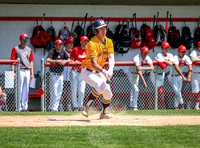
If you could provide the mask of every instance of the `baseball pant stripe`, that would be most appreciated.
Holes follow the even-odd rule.
[[[92,90],[92,94],[97,97],[98,97],[101,95],[98,93],[94,90]]]
[[[104,97],[102,103],[106,104],[110,104],[111,100],[105,100]]]
[[[93,92],[97,95],[99,96],[100,94],[94,89],[93,88]]]
[[[92,95],[96,97],[97,99],[98,95],[97,95],[92,91]]]

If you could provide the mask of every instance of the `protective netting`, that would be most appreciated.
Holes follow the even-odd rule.
[[[11,71],[11,65],[7,64],[0,64],[0,87],[2,88],[2,92],[6,94],[7,95],[6,100],[2,97],[4,96],[0,96],[0,111],[17,111],[17,66],[14,66],[14,71],[16,72],[15,75],[13,71]]]
[[[172,88],[172,86],[176,80],[180,79],[180,76],[172,76],[170,73],[170,68],[168,68],[164,77],[164,84],[161,90],[154,85],[152,80],[152,76],[154,76],[154,79],[157,79],[158,74],[151,71],[143,71],[143,75],[147,84],[147,88],[145,88],[141,79],[139,77],[138,94],[137,100],[136,102],[138,111],[139,110],[166,109],[175,109],[174,103],[176,98],[180,103],[179,99]],[[111,88],[113,95],[111,102],[110,109],[113,110],[133,110],[136,108],[134,107],[135,103],[134,100],[135,92],[133,80],[133,75],[130,70],[132,66],[115,66],[114,71],[114,75],[111,80]],[[59,83],[58,87],[63,86],[61,96],[62,96],[59,102],[58,106],[58,111],[63,111],[80,110],[80,108],[75,108],[73,104],[72,98],[73,90],[70,85],[70,82],[64,81],[63,83]],[[195,105],[195,101],[199,95],[192,93],[191,82],[187,83],[183,81],[177,83],[182,82],[182,89],[180,84],[179,85],[181,90],[183,101],[183,105],[179,104],[179,109],[193,109]],[[59,69],[57,75],[56,71],[54,72],[50,72],[49,67],[45,67],[45,110],[50,111],[49,107],[52,93],[53,85],[56,81],[52,79],[58,79]],[[102,110],[102,96],[98,97],[92,104],[91,109],[96,110]],[[91,92],[92,88],[86,84],[84,96],[84,103]],[[186,65],[184,71],[183,69],[183,73],[187,78],[188,69]],[[199,77],[200,73],[194,74],[193,72],[193,77]],[[193,70],[197,69],[200,67],[198,66],[193,66]],[[154,65],[155,69],[157,65]]]

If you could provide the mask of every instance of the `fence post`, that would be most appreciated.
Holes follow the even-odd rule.
[[[158,98],[157,100],[158,97],[157,92],[158,94],[157,89],[157,70],[155,70],[156,74],[155,72],[155,110],[158,110],[158,105],[157,107]],[[157,66],[157,68],[158,68],[158,67]]]
[[[20,103],[21,97],[20,84],[20,60],[18,57],[17,59],[19,62],[19,64],[17,66],[17,111],[20,112]]]
[[[43,111],[45,110],[44,107],[44,96],[45,92],[44,91],[45,91],[44,87],[45,89],[44,84],[44,80],[45,82],[44,75],[45,77],[44,72],[44,58],[42,58],[41,61],[41,75],[42,87],[41,85],[43,92],[44,92],[41,96],[41,111],[45,112]]]

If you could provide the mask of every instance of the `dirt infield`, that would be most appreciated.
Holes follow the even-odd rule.
[[[58,115],[54,116],[54,115],[49,116],[45,115],[27,116],[0,116],[0,127],[8,127],[12,126],[17,127],[41,127],[48,126],[46,127],[59,126],[121,126],[125,125],[130,126],[154,126],[175,125],[200,125],[200,116],[142,116],[120,115],[116,115],[111,119],[99,119],[99,114],[92,115],[87,118],[82,116],[83,115],[80,114],[71,116]]]

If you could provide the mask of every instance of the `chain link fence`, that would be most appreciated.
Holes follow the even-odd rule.
[[[176,96],[172,87],[171,81],[175,81],[173,80],[179,77],[177,76],[171,76],[170,72],[170,68],[166,68],[166,73],[164,77],[164,84],[162,88],[164,92],[161,95],[158,90],[153,83],[152,78],[152,74],[157,80],[157,74],[150,71],[143,71],[143,75],[147,84],[147,88],[145,88],[141,79],[139,79],[139,83],[138,87],[139,89],[137,101],[137,109],[140,110],[165,109],[174,109],[174,104]],[[122,64],[122,62],[116,62],[114,70],[114,75],[111,80],[111,88],[113,95],[111,102],[110,109],[113,110],[133,110],[132,104],[135,92],[134,93],[133,75],[131,72],[131,68],[134,64],[131,62],[127,62]],[[54,82],[59,81],[59,77],[63,76],[62,71],[61,73],[58,67],[55,72],[50,72],[50,67],[53,65],[46,65],[44,68],[44,88],[45,92],[44,97],[44,111],[51,111],[50,107],[51,105],[51,100],[54,100],[56,96],[54,95],[51,99],[52,93],[56,93],[53,89],[57,88],[61,90],[62,89],[61,93],[57,91],[59,101],[58,101],[56,106],[58,106],[58,111],[71,111],[76,110],[73,105],[72,96],[72,92],[73,90],[70,85],[69,81],[60,82],[56,87]],[[187,83],[182,81],[182,86],[181,91],[183,100],[183,104],[182,108],[193,109],[195,105],[195,98],[191,99],[192,92],[191,83]],[[93,103],[91,107],[92,110],[102,110],[102,96],[98,97]],[[91,92],[92,88],[86,84],[85,89],[83,102],[85,102],[87,98]],[[187,78],[188,70],[186,65],[183,71],[184,74]],[[197,65],[192,67],[194,71],[198,71],[199,66]],[[154,68],[156,68],[157,64],[154,64]],[[193,75],[193,77],[200,76],[198,75]],[[188,107],[188,101],[191,104]],[[78,94],[77,97],[78,100]]]
[[[18,92],[18,86],[20,87],[19,83],[18,85],[19,79],[19,61],[15,60],[0,60],[0,86],[3,94],[4,92],[7,96],[5,99],[2,94],[0,97],[0,111],[8,112],[8,111],[12,112],[13,111],[19,111],[19,103],[18,98],[19,96],[17,92]],[[14,71],[11,71],[11,65],[15,66],[14,67]],[[15,74],[14,72],[15,70]]]

